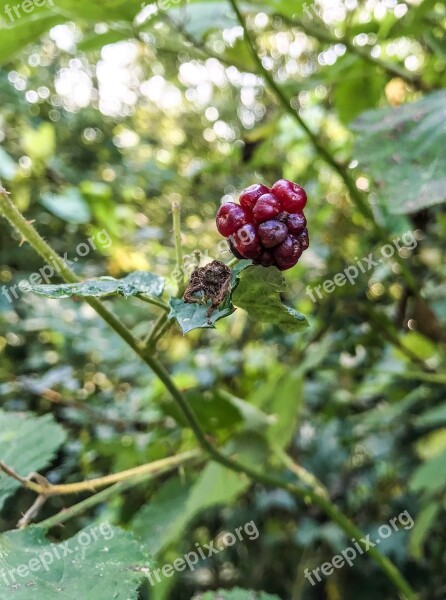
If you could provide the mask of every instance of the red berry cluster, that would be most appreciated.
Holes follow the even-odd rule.
[[[252,259],[253,263],[265,266],[276,266],[281,270],[289,269],[297,263],[302,253],[309,245],[309,239],[303,210],[308,199],[303,188],[293,182],[283,179],[276,182],[270,189],[261,184],[254,184],[243,190],[240,196],[240,205],[229,201],[219,208],[216,219],[217,228],[220,234],[228,238],[229,247],[236,257]]]

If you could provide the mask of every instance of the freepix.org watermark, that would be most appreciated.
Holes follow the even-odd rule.
[[[2,285],[1,292],[9,303],[13,302],[13,299],[17,300],[19,297],[18,291],[24,293],[29,291],[29,285],[41,285],[43,279],[48,285],[54,275],[60,273],[60,269],[56,263],[45,265],[36,272],[31,274],[28,278],[20,281],[16,284],[11,286]],[[102,229],[93,236],[88,238],[86,242],[82,242],[77,245],[75,249],[76,256],[70,261],[67,252],[61,257],[65,267],[69,267],[78,262],[79,257],[86,257],[91,251],[99,248],[106,249],[110,247],[112,243],[112,239],[106,230]]]
[[[354,285],[358,276],[371,271],[378,266],[393,257],[397,250],[404,257],[408,255],[408,251],[413,250],[417,245],[417,239],[414,232],[409,231],[396,238],[390,243],[381,246],[380,251],[380,256],[374,258],[373,252],[363,258],[354,257],[355,264],[350,265],[343,270],[334,275],[333,279],[327,279],[322,284],[312,287],[308,285],[306,288],[306,293],[314,303],[323,299],[323,294],[330,294],[338,287],[342,287],[348,282],[352,285]]]
[[[398,531],[402,528],[406,530],[411,529],[414,525],[414,520],[406,509],[396,517],[390,519],[388,524],[383,524],[378,529],[378,536],[373,542],[370,538],[370,534],[359,540],[352,538],[353,545],[346,548],[340,554],[333,556],[332,560],[324,563],[311,571],[307,567],[303,573],[305,577],[313,586],[322,581],[320,573],[325,577],[331,576],[335,569],[340,569],[347,564],[351,567],[358,554],[361,555],[367,552],[372,548],[380,544],[382,540],[389,538],[392,534]]]
[[[24,16],[33,12],[36,7],[42,7],[47,4],[52,7],[54,7],[54,3],[53,0],[24,0],[16,4],[9,5],[9,3],[4,6],[4,11],[10,22],[14,22],[16,19],[20,19]]]
[[[20,583],[20,581],[40,571],[49,571],[51,565],[57,561],[72,557],[79,551],[83,551],[95,542],[98,542],[101,538],[107,542],[114,537],[114,531],[108,520],[97,526],[92,527],[88,530],[84,530],[79,533],[75,537],[63,542],[46,546],[44,551],[40,552],[28,561],[7,570],[4,568],[0,568],[0,582],[8,586],[14,586]],[[4,561],[1,551],[0,553],[0,567]]]
[[[239,527],[232,532],[224,532],[213,541],[208,544],[201,545],[196,542],[196,551],[189,552],[178,558],[171,563],[166,563],[161,567],[153,570],[149,569],[143,569],[152,586],[161,582],[161,577],[172,577],[176,571],[181,572],[187,569],[193,572],[197,565],[200,561],[204,561],[212,556],[221,552],[231,546],[246,539],[251,541],[257,539],[260,534],[255,522],[252,520]]]

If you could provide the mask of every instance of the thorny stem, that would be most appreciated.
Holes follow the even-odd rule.
[[[389,579],[400,592],[401,598],[408,600],[415,600],[416,596],[409,584],[391,561],[374,548],[368,549],[368,545],[362,541],[362,532],[327,498],[320,494],[318,490],[302,488],[278,478],[256,470],[220,452],[209,440],[183,394],[177,387],[164,366],[155,356],[148,355],[144,348],[122,322],[98,300],[94,298],[85,298],[98,313],[134,351],[160,379],[170,393],[182,412],[200,445],[214,461],[253,480],[268,486],[283,489],[304,502],[311,502],[321,509],[349,535],[359,539],[359,544],[368,551]],[[27,240],[37,253],[50,263],[54,261],[64,267],[59,273],[66,282],[77,282],[77,276],[65,266],[62,260],[57,254],[40,236],[31,224],[27,222],[8,197],[7,193],[0,184],[0,211],[18,232]]]

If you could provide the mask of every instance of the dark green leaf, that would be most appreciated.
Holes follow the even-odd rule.
[[[189,404],[204,430],[208,432],[216,432],[243,424],[245,429],[254,430],[263,430],[275,420],[256,407],[242,400],[223,390],[217,390],[214,392],[196,390],[192,390],[185,393]],[[169,402],[165,408],[166,413],[174,417],[179,424],[187,425],[187,422],[175,403]]]
[[[277,325],[282,329],[288,332],[294,332],[308,327],[308,323],[304,315],[283,304],[280,299],[280,294],[286,291],[285,281],[279,270],[275,267],[252,266],[244,270],[240,275],[240,283],[232,295],[232,300],[235,305],[247,311],[251,318],[258,321]]]
[[[355,144],[356,152],[355,157],[359,162],[359,167],[371,177],[381,203],[393,214],[402,214],[414,213],[434,204],[442,202],[446,199],[446,130],[444,126],[446,118],[446,92],[441,91],[431,94],[416,102],[396,108],[370,111],[363,115],[351,126],[357,135]]]
[[[186,303],[184,300],[172,297],[169,302],[171,309],[168,319],[176,319],[180,326],[184,335],[196,328],[215,328],[215,323],[219,320],[232,314],[235,310],[231,303],[227,302],[221,306],[223,307],[213,311],[208,320],[207,315],[207,311],[210,305],[210,300],[207,304],[201,303]]]
[[[0,537],[0,550],[2,573],[0,580],[0,597],[18,600],[28,600],[35,598],[50,600],[90,598],[96,600],[111,600],[115,598],[135,600],[139,597],[137,591],[144,574],[144,570],[151,567],[150,558],[131,534],[114,527],[106,522],[96,527],[88,526],[58,548],[54,543],[50,544],[45,538],[43,529],[33,526],[23,530],[7,532]],[[20,576],[15,570],[19,567],[24,576]]]
[[[38,417],[31,414],[17,413],[7,413],[0,410],[0,460],[23,476],[27,476],[31,472],[43,470],[53,458],[60,445],[65,441],[65,433],[61,426],[56,423],[51,415]],[[15,492],[21,483],[0,472],[0,509],[8,496]]]

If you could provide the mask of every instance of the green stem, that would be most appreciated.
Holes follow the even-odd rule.
[[[281,488],[305,502],[309,500],[318,506],[343,529],[349,535],[361,538],[363,533],[326,498],[313,490],[300,488],[283,480],[253,469],[221,453],[209,440],[183,394],[176,386],[165,367],[154,356],[148,355],[145,349],[119,319],[104,306],[101,301],[94,298],[85,299],[98,313],[121,337],[160,379],[172,396],[181,410],[200,445],[209,455],[213,460],[234,471],[246,475],[251,479],[267,486]],[[62,261],[55,252],[39,235],[32,225],[26,221],[10,200],[6,192],[0,185],[0,210],[13,226],[47,262]],[[390,560],[383,556],[376,550],[372,548],[370,554],[388,577],[400,591],[406,600],[411,600],[416,597],[409,585]],[[69,269],[65,269],[60,275],[68,282],[76,282],[77,278]]]
[[[279,447],[275,445],[274,450],[276,454],[286,467],[290,469],[306,485],[310,487],[317,500],[313,497],[313,502],[319,506],[350,538],[355,538],[359,544],[377,563],[400,592],[400,597],[409,600],[416,600],[418,596],[395,565],[386,557],[373,547],[368,548],[368,544],[363,541],[363,535],[360,529],[349,519],[331,502],[327,489],[323,485],[315,476],[300,465],[297,464]]]
[[[155,348],[156,340],[158,339],[158,335],[161,329],[164,325],[167,320],[168,320],[167,313],[162,313],[159,317],[155,323],[147,336],[142,343],[144,348]]]
[[[172,204],[173,225],[173,229],[175,245],[176,255],[176,270],[178,278],[178,296],[182,295],[183,291],[184,283],[184,263],[182,246],[181,233],[181,212],[180,205],[177,201]]]
[[[164,302],[155,298],[150,297],[144,294],[138,294],[137,297],[142,300],[148,303],[156,306],[163,309],[164,311],[169,312],[170,308],[167,303]]]
[[[231,268],[235,266],[235,265],[241,260],[235,257],[234,258],[230,260],[227,264],[228,267]]]
[[[59,513],[39,523],[35,526],[48,530],[53,527],[61,524],[83,513],[91,508],[113,496],[114,494],[121,493],[139,484],[156,478],[166,473],[178,468],[191,460],[190,456],[183,457],[174,464],[167,465],[161,468],[155,473],[148,473],[140,474],[128,480],[119,482],[68,508],[63,510]],[[194,462],[203,460],[203,457],[193,457]]]

